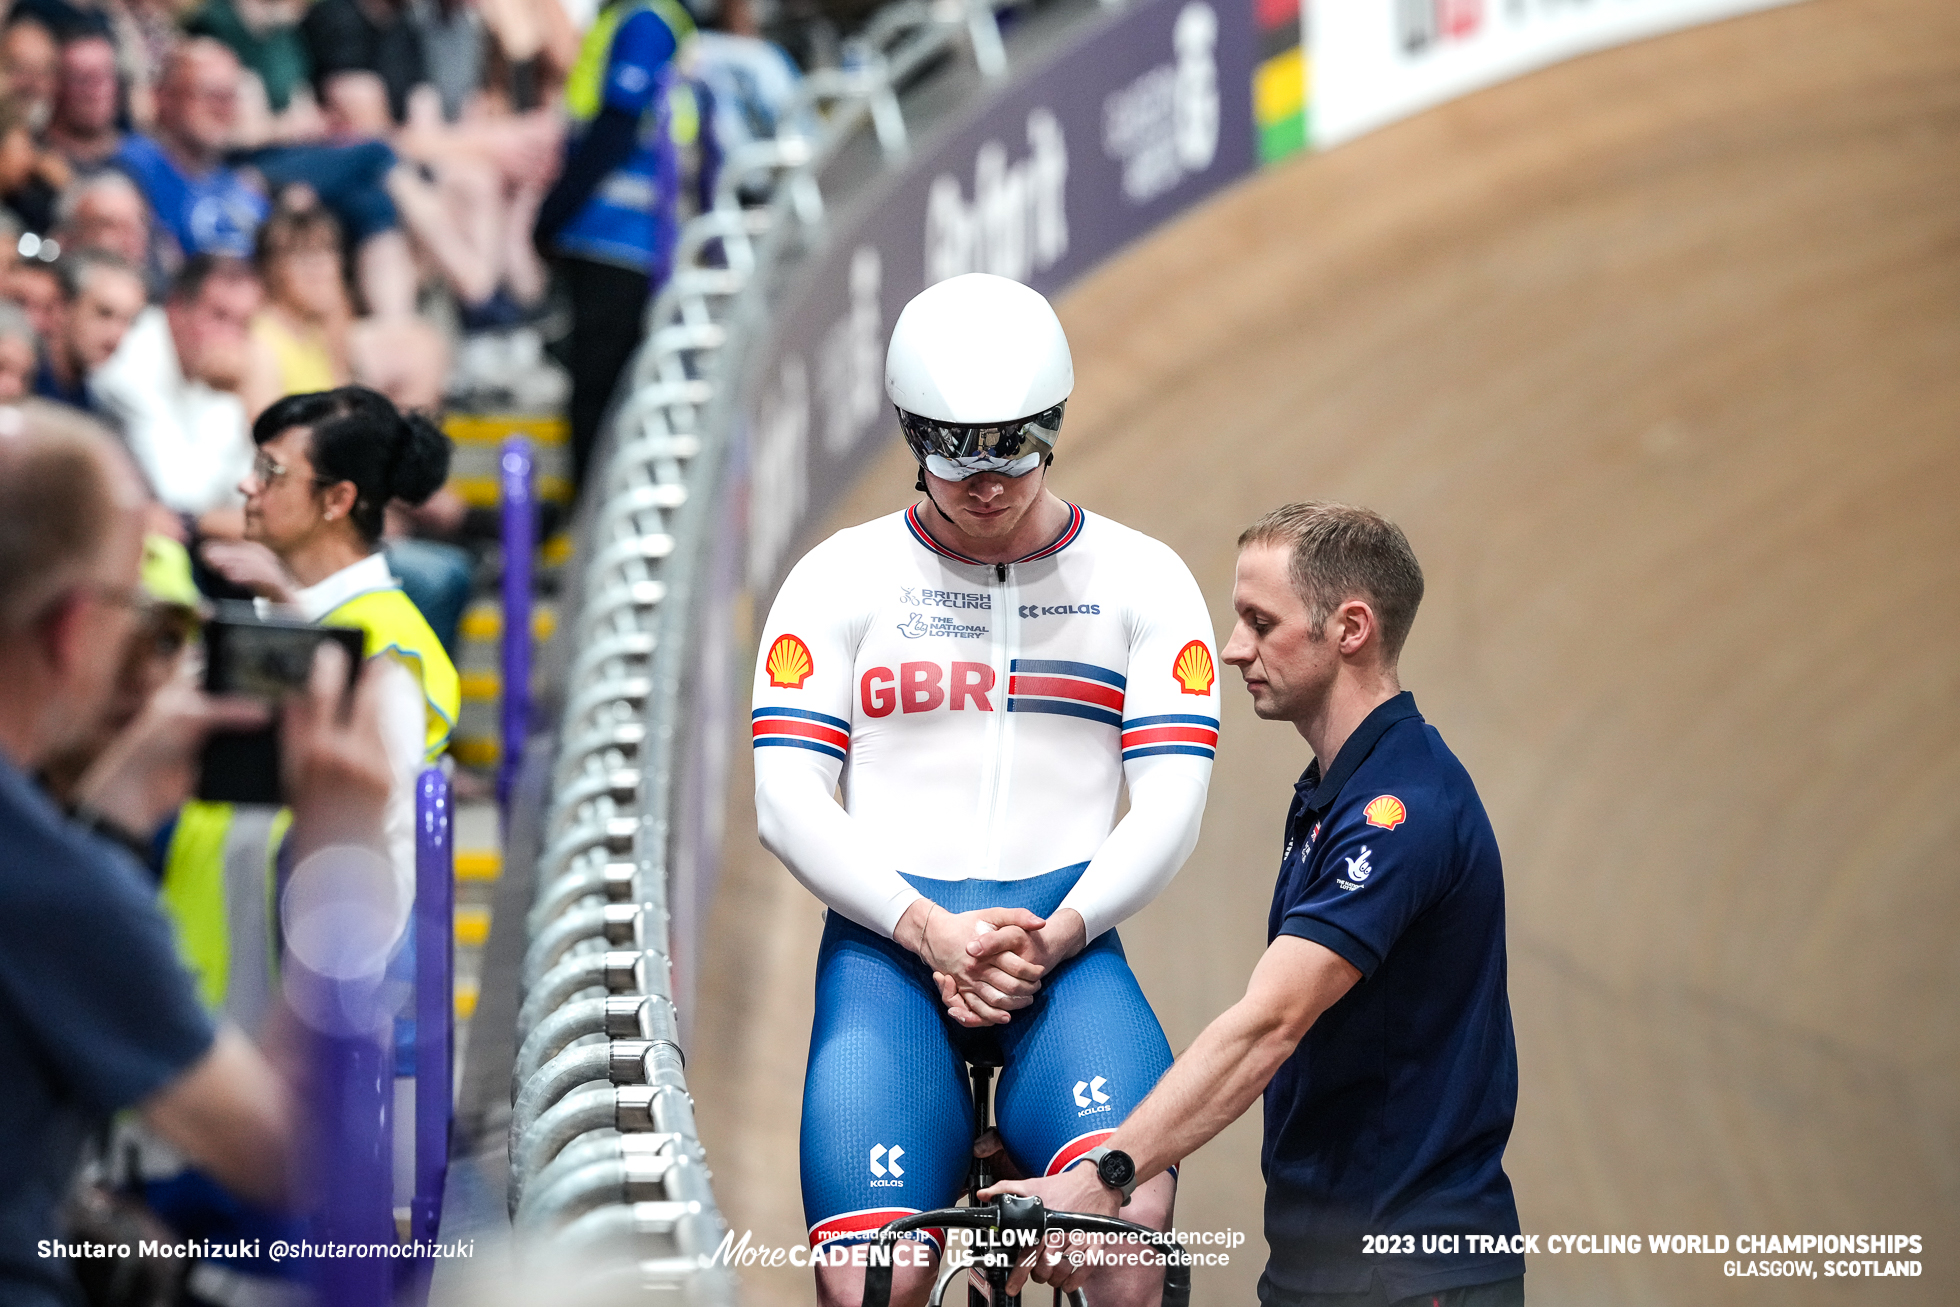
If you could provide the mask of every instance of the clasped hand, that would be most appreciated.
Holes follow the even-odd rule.
[[[1066,907],[1047,920],[1022,908],[990,908],[954,914],[921,897],[902,917],[894,937],[929,965],[949,1015],[961,1025],[971,1027],[1008,1022],[1013,1012],[1029,1005],[1048,971],[1083,947],[1085,930],[1081,915]]]

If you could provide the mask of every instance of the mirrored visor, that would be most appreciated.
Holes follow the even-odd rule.
[[[1062,421],[1066,401],[1040,413],[1001,424],[973,425],[942,423],[899,409],[898,413],[908,447],[922,465],[935,458],[956,465],[971,465],[971,472],[992,470],[1031,456],[1044,456],[1052,452]]]

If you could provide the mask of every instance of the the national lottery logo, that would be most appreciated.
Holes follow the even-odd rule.
[[[1371,850],[1368,846],[1363,846],[1356,857],[1343,857],[1347,873],[1346,877],[1336,877],[1336,883],[1341,889],[1351,892],[1362,887],[1372,873],[1373,869],[1369,861]]]

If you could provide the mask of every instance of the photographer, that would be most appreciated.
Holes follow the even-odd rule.
[[[138,589],[145,497],[133,468],[99,428],[48,405],[0,409],[0,1087],[0,1300],[36,1306],[71,1303],[75,1289],[66,1258],[43,1254],[85,1137],[118,1111],[134,1106],[155,1133],[235,1191],[270,1204],[291,1201],[292,1108],[286,1083],[240,1033],[205,1017],[148,883],[123,845],[140,844],[189,791],[202,738],[212,729],[248,727],[264,719],[263,708],[208,699],[180,681],[162,690],[93,765],[76,788],[85,805],[69,820],[29,778],[34,770],[93,732],[113,692],[128,640],[146,607]],[[294,840],[304,850],[345,842],[377,846],[389,778],[380,756],[376,678],[363,676],[351,717],[340,712],[345,662],[322,656],[309,690],[282,722],[287,787],[295,810]]]

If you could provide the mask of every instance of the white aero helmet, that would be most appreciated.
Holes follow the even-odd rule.
[[[944,280],[911,299],[894,326],[886,362],[886,393],[897,408],[907,444],[923,466],[944,480],[960,480],[983,471],[1023,476],[1051,456],[1074,377],[1067,339],[1051,306],[1037,291],[1004,277],[974,272]]]

